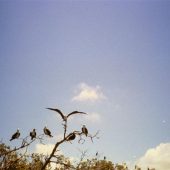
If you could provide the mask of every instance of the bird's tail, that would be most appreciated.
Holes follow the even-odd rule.
[[[12,139],[11,137],[10,141],[14,140]]]

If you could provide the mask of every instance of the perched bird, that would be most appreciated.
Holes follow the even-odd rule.
[[[11,141],[15,139],[18,139],[20,135],[19,129],[17,129],[17,130],[12,136],[10,140]]]
[[[45,108],[53,111],[54,111],[58,113],[59,113],[63,120],[63,121],[67,121],[67,118],[70,116],[74,114],[87,114],[87,113],[76,111],[74,111],[68,114],[69,115],[64,115],[59,109],[53,108]]]
[[[106,160],[106,156],[104,156],[104,160]]]
[[[36,131],[35,130],[37,129],[32,129],[34,130],[30,132],[31,141],[32,140],[35,138],[36,138]]]
[[[67,141],[74,140],[76,137],[75,133],[70,133],[67,138]]]
[[[50,130],[48,129],[47,128],[45,125],[44,130],[44,134],[48,136],[53,137],[51,134]]]
[[[98,152],[96,152],[96,156],[98,156]]]
[[[82,130],[82,134],[83,132],[86,136],[87,138],[88,132],[88,131],[85,125],[83,125]]]

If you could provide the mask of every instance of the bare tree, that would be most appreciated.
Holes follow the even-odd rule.
[[[73,140],[78,136],[79,138],[78,142],[84,143],[85,139],[82,136],[84,135],[84,131],[81,130],[81,131],[76,130],[68,134],[67,133],[68,128],[67,123],[69,118],[73,115],[83,114],[87,114],[88,113],[78,111],[74,111],[68,114],[69,115],[64,115],[61,110],[54,108],[47,108],[47,109],[57,112],[61,117],[63,121],[63,126],[64,132],[63,139],[62,139],[59,141],[57,141],[51,153],[47,159],[45,161],[41,169],[42,170],[44,170],[49,163],[52,162],[56,162],[57,164],[57,160],[55,161],[51,160],[54,158],[54,159],[57,158],[56,152],[58,148],[62,143]],[[97,136],[99,132],[98,130],[95,135],[91,135],[86,133],[85,135],[90,138],[93,143],[93,138],[98,138]]]
[[[66,115],[65,114],[61,112],[61,110],[53,108],[46,108],[53,111],[54,111],[60,115],[62,119],[63,131],[63,138],[60,140],[56,141],[54,147],[49,155],[41,155],[41,159],[39,169],[44,170],[51,165],[49,164],[52,163],[63,165],[63,166],[68,168],[69,165],[72,169],[73,167],[72,165],[65,162],[61,159],[61,155],[58,154],[58,150],[59,146],[65,142],[70,142],[75,140],[75,138],[78,138],[78,143],[84,144],[83,143],[85,142],[85,138],[89,138],[93,143],[93,138],[98,138],[98,135],[99,131],[92,135],[88,132],[88,131],[84,124],[83,127],[80,127],[80,130],[75,130],[71,132],[68,133],[68,124],[67,124],[70,117],[74,115],[85,115],[88,113],[78,111],[74,111]],[[24,137],[26,138],[21,138],[20,135],[19,129],[12,135],[10,141],[14,140],[14,139],[19,141],[20,143],[18,147],[14,147],[13,149],[9,148],[11,149],[6,148],[6,149],[1,151],[0,154],[0,159],[1,157],[0,164],[0,169],[6,169],[10,167],[13,163],[17,162],[22,161],[23,157],[27,157],[27,151],[29,146],[36,141],[39,141],[39,143],[46,144],[42,142],[46,136],[53,137],[51,134],[50,130],[45,126],[43,130],[44,134],[37,135],[36,130],[37,129],[33,129],[29,134],[29,136]],[[23,151],[20,157],[18,153],[17,155],[17,151],[21,151],[22,149]],[[13,156],[12,163],[9,158],[12,155],[16,155],[16,157]],[[26,150],[24,152],[23,148],[24,149]]]

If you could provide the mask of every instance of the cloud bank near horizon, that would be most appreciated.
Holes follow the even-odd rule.
[[[151,168],[155,168],[157,170],[170,170],[170,143],[160,143],[159,145],[154,148],[152,148],[148,149],[144,155],[145,156],[143,156],[136,161],[136,164],[139,165],[142,169],[146,169],[147,167]]]

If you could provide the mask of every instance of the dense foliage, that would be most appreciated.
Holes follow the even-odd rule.
[[[41,154],[36,154],[34,153],[30,155],[26,152],[22,153],[11,148],[3,143],[0,143],[0,169],[3,170],[40,170],[46,158],[46,156]],[[96,157],[91,159],[82,159],[78,162],[73,164],[69,159],[69,158],[64,157],[64,155],[58,155],[57,160],[56,162],[51,162],[46,168],[46,170],[54,169],[57,170],[106,170],[128,170],[128,168],[125,163],[122,165],[118,164],[114,164],[110,161],[108,161],[105,159],[101,160]],[[141,170],[140,168],[136,166],[135,170]],[[53,165],[53,166],[50,165],[54,164]],[[53,167],[56,166],[56,168]]]
[[[1,143],[0,146],[0,169],[3,170],[24,170],[22,169],[29,170],[39,170],[42,165],[43,159],[42,161],[43,156],[39,154],[33,154],[29,155],[25,153],[17,153],[14,148],[14,150],[10,149],[11,148],[7,146],[3,143]]]

